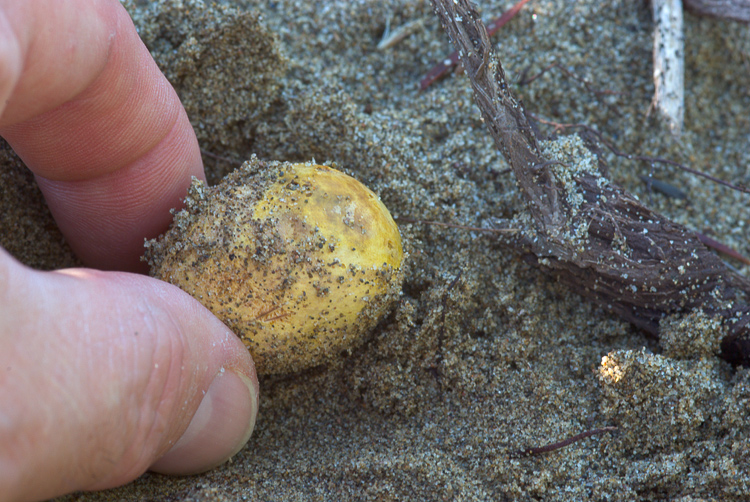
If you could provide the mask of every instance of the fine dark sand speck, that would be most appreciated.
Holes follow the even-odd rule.
[[[147,474],[121,489],[62,497],[64,501],[145,500],[332,500],[727,500],[750,500],[750,370],[733,368],[715,356],[718,327],[699,313],[664,321],[664,341],[653,340],[554,282],[490,234],[452,228],[402,223],[400,227],[409,259],[402,300],[361,348],[302,375],[262,379],[260,415],[251,441],[230,463],[200,476],[178,478]],[[199,136],[210,181],[214,182],[253,153],[265,160],[333,162],[379,194],[394,216],[480,227],[491,217],[512,217],[525,210],[513,179],[480,120],[466,77],[457,73],[420,92],[418,80],[451,50],[427,0],[236,1],[210,5],[194,0],[132,1],[126,2],[147,45],[180,94]],[[529,111],[550,120],[595,126],[625,151],[674,159],[723,179],[750,185],[750,29],[746,25],[686,15],[686,107],[684,135],[678,140],[648,111],[653,92],[651,71],[652,27],[650,4],[628,0],[533,0],[493,39],[512,82],[557,62],[589,83],[589,88],[555,68],[517,90]],[[607,154],[610,178],[663,214],[749,255],[750,197],[668,166],[630,162]],[[0,158],[2,245],[31,266],[50,268],[74,264],[32,183],[5,151]],[[518,458],[517,451],[567,439],[583,431],[615,425],[619,431],[590,437],[556,452]],[[689,194],[685,201],[648,192],[638,177],[651,172]],[[384,32],[418,20],[416,31],[389,49],[376,49]],[[486,20],[498,15],[513,2],[479,1]],[[555,132],[540,124],[543,135]]]

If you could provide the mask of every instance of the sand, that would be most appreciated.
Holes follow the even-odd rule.
[[[264,159],[328,162],[350,173],[374,190],[397,218],[409,256],[402,299],[362,347],[302,374],[261,379],[261,407],[254,437],[230,463],[200,476],[178,478],[147,474],[123,488],[60,498],[66,501],[143,500],[750,500],[750,371],[731,367],[714,355],[721,328],[698,313],[665,321],[663,341],[652,339],[546,277],[491,233],[403,222],[413,218],[481,228],[490,218],[520,215],[525,209],[507,166],[484,129],[464,75],[455,74],[419,92],[418,80],[452,50],[426,0],[242,1],[210,6],[192,0],[127,3],[143,38],[181,96],[199,136],[210,181],[215,182],[253,153]],[[555,68],[517,90],[529,111],[556,122],[583,122],[600,130],[624,151],[671,158],[721,178],[750,186],[750,29],[742,24],[686,16],[686,123],[679,140],[648,110],[653,91],[651,71],[652,25],[649,4],[627,0],[533,0],[493,39],[513,83],[555,62],[586,81],[586,85]],[[750,197],[668,166],[632,162],[606,154],[611,179],[669,217],[749,255]],[[7,150],[2,151],[2,245],[25,262],[40,269],[75,264],[31,180]],[[589,437],[557,451],[528,457],[517,452],[562,440],[587,430],[613,426],[618,430]],[[637,176],[652,173],[689,194],[684,201],[648,191]],[[413,32],[388,49],[376,48],[384,33],[415,21]],[[512,2],[477,2],[487,19],[500,15]],[[747,276],[750,269],[730,262]],[[555,131],[540,124],[543,135]]]

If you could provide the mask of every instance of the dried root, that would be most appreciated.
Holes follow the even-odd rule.
[[[508,242],[573,289],[648,332],[658,336],[660,320],[666,316],[700,308],[710,316],[721,316],[729,332],[722,344],[722,356],[731,362],[750,365],[750,280],[732,271],[714,254],[705,247],[693,232],[644,206],[634,197],[609,181],[595,167],[584,168],[582,159],[563,162],[543,150],[528,121],[523,106],[513,95],[500,63],[491,53],[491,44],[481,18],[467,0],[432,0],[436,12],[458,51],[474,92],[474,96],[496,145],[510,164],[526,202],[527,213],[512,225],[522,230],[510,236]],[[593,154],[582,149],[581,157]]]

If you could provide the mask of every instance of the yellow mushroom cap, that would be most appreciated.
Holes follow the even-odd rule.
[[[400,293],[403,253],[399,231],[388,211],[375,194],[355,179],[330,167],[308,164],[266,163],[253,159],[214,188],[207,188],[197,181],[191,186],[185,209],[177,214],[170,230],[157,240],[148,242],[146,255],[153,276],[177,285],[198,299],[241,337],[253,356],[259,373],[290,373],[321,363],[360,344]]]

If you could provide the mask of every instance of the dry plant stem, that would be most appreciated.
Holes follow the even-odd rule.
[[[549,444],[541,447],[529,448],[520,451],[515,454],[514,457],[521,457],[537,455],[554,451],[565,447],[583,439],[597,435],[617,431],[618,428],[614,426],[607,426],[601,428],[590,430],[577,434],[559,442]]]
[[[446,75],[458,64],[459,60],[458,52],[454,51],[428,72],[420,81],[420,90],[425,90],[433,83]],[[489,36],[491,36],[514,17],[529,0],[520,0],[499,17],[489,23],[486,28]]]
[[[654,335],[658,334],[660,320],[665,316],[700,308],[710,315],[723,315],[728,332],[722,346],[723,356],[732,362],[750,364],[750,281],[729,269],[718,257],[708,250],[692,232],[643,206],[637,199],[596,173],[582,174],[572,182],[564,183],[555,176],[550,159],[544,158],[521,105],[513,96],[500,64],[490,53],[491,46],[480,17],[467,0],[432,0],[436,12],[459,53],[484,120],[497,146],[511,166],[525,200],[529,217],[528,227],[508,238],[509,244],[520,250],[567,285],[628,321]],[[572,205],[575,196],[583,196],[580,204]]]
[[[377,45],[377,50],[385,50],[394,46],[415,32],[423,28],[425,19],[421,18],[406,23],[399,27],[391,31],[390,28],[390,22],[387,23],[386,29],[381,40]]]
[[[698,15],[705,15],[735,20],[737,21],[750,22],[750,0],[684,0],[684,4],[687,10]]]
[[[746,265],[750,265],[750,259],[749,259],[735,250],[703,234],[696,232],[696,236],[700,239],[703,244],[727,256],[737,260]]]
[[[601,132],[585,124],[577,123],[561,123],[548,120],[530,113],[528,115],[538,122],[555,127],[555,132],[571,128],[579,128],[596,137],[596,139],[610,150],[614,155],[631,160],[639,160],[650,164],[659,163],[673,166],[691,174],[705,178],[713,182],[750,195],[750,189],[742,185],[738,185],[731,183],[698,170],[690,168],[673,160],[664,158],[625,153],[616,148],[614,144],[603,136]]]
[[[498,61],[490,56],[491,43],[483,23],[477,12],[465,2],[454,2],[450,0],[433,0],[433,4],[445,28],[458,50],[465,71],[469,77],[477,103],[497,146],[509,162],[518,180],[526,189],[524,193],[531,201],[529,208],[535,220],[541,222],[544,228],[560,226],[556,214],[542,210],[548,206],[557,204],[557,192],[552,185],[554,181],[549,171],[544,169],[535,170],[534,166],[540,165],[547,161],[542,156],[535,136],[526,118],[522,105],[515,98],[508,87],[504,72]]]
[[[653,59],[653,75],[655,87],[653,106],[657,111],[667,122],[673,136],[679,136],[682,130],[684,118],[684,46],[682,0],[652,0],[653,16],[655,25]]]

